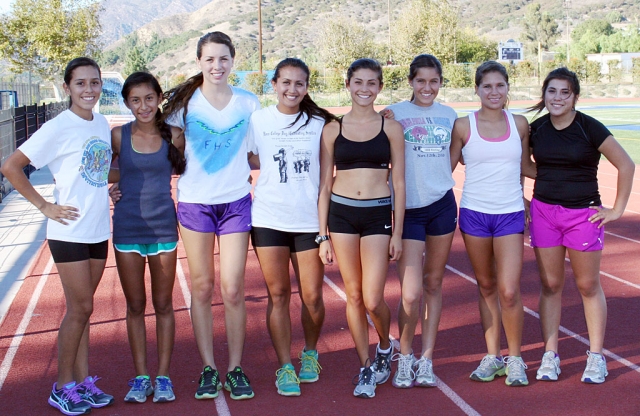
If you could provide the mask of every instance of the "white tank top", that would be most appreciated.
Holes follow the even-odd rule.
[[[520,137],[513,116],[509,111],[503,110],[508,125],[506,134],[498,138],[488,139],[481,137],[477,128],[477,111],[469,116],[470,130],[470,137],[462,149],[462,153],[465,164],[465,178],[460,207],[488,214],[502,214],[520,211],[524,209],[522,187],[520,182],[522,146]]]

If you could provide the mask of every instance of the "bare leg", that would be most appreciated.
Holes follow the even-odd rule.
[[[172,297],[175,279],[175,275],[177,256],[177,250],[170,252],[161,253],[155,256],[148,257],[152,286],[152,300],[156,316],[156,331],[158,355],[159,362],[158,371],[158,376],[168,376],[175,335],[175,321]]]
[[[397,264],[398,274],[402,290],[402,300],[399,305],[398,310],[398,322],[400,338],[400,353],[404,355],[412,353],[412,345],[417,324],[420,317],[420,304],[423,291],[423,255],[425,248],[425,243],[417,240],[403,239],[403,252],[401,257]]]
[[[325,309],[322,292],[324,273],[324,267],[318,255],[318,248],[292,254],[292,262],[298,282],[300,296],[302,304],[301,309],[301,321],[304,333],[305,341],[305,350],[316,350],[318,341],[325,317]]]
[[[541,289],[539,305],[539,311],[542,335],[545,346],[545,351],[551,351],[558,352],[558,336],[561,314],[561,307],[562,293],[565,281],[564,264],[565,252],[566,250],[564,246],[558,246],[549,248],[536,248],[535,251],[541,282]]]
[[[388,257],[389,243],[390,237],[383,235],[371,235],[361,238],[360,246],[361,250],[362,268],[362,292],[365,307],[370,316],[378,335],[381,349],[386,351],[390,346],[390,311],[388,306],[384,299],[384,288],[386,281],[389,261]]]

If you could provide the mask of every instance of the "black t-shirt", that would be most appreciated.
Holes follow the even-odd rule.
[[[601,204],[597,180],[597,171],[601,153],[597,150],[611,133],[602,123],[589,116],[577,111],[573,121],[566,129],[558,130],[551,123],[549,113],[531,123],[531,135],[530,142],[537,167],[537,175],[534,187],[534,198],[545,203],[559,205],[569,208],[583,208]]]

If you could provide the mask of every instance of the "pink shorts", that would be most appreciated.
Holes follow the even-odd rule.
[[[587,219],[597,211],[589,208],[566,208],[559,205],[547,204],[533,198],[530,207],[531,222],[529,227],[532,247],[543,248],[562,246],[578,251],[588,252],[602,250],[604,245],[604,227],[597,229],[598,223],[590,223]]]

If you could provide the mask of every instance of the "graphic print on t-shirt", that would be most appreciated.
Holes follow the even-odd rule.
[[[308,180],[308,176],[310,172],[311,164],[312,151],[308,149],[308,144],[314,137],[315,132],[304,130],[299,131],[286,129],[288,130],[283,130],[263,131],[261,134],[266,142],[271,142],[277,151],[272,155],[274,163],[277,163],[280,179],[280,183],[286,183],[292,180]]]
[[[277,154],[273,155],[274,161],[278,163],[278,168],[280,176],[280,183],[286,183],[288,178],[287,177],[287,159],[286,157],[287,153],[285,148],[280,148]]]
[[[227,166],[234,158],[240,149],[246,133],[248,123],[247,120],[241,120],[224,129],[218,129],[206,122],[196,119],[197,115],[188,114],[188,119],[187,123],[189,131],[188,136],[189,143],[193,148],[192,154],[196,156],[203,170],[209,174],[217,172]]]
[[[97,187],[103,187],[107,185],[108,176],[111,160],[112,152],[110,146],[98,137],[94,136],[85,141],[81,165],[80,164],[79,171],[86,182],[92,186]]]
[[[399,120],[403,127],[404,132],[405,142],[413,144],[412,151],[422,153],[429,157],[443,157],[448,156],[447,152],[442,152],[447,149],[451,139],[451,128],[449,119],[441,117],[429,117],[425,118],[408,118]]]

